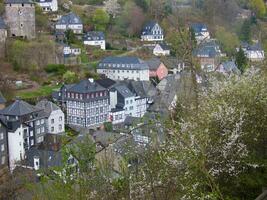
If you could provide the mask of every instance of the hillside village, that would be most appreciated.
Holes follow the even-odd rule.
[[[26,188],[26,184],[41,185],[43,178],[53,177],[50,184],[56,179],[62,179],[64,187],[88,170],[93,173],[84,175],[89,179],[99,173],[97,166],[108,171],[110,183],[118,196],[108,196],[109,191],[98,191],[98,185],[90,186],[93,191],[77,199],[146,199],[145,192],[139,191],[146,186],[130,185],[125,195],[122,181],[127,169],[131,172],[148,162],[157,165],[155,160],[142,160],[144,155],[166,152],[160,148],[171,141],[177,130],[186,131],[188,124],[179,125],[193,117],[195,103],[201,105],[210,103],[205,95],[215,87],[221,89],[228,83],[239,80],[254,73],[263,74],[266,67],[265,53],[267,49],[267,1],[257,0],[242,1],[204,0],[85,0],[2,0],[0,4],[0,189],[0,199],[60,199],[56,196],[39,196]],[[221,198],[228,189],[224,188],[213,197],[202,199],[267,199],[259,196],[266,185],[267,177],[256,174],[260,177],[258,183],[238,183],[236,190],[242,188],[249,190],[249,194],[234,192],[226,198]],[[256,129],[266,133],[266,107],[262,106],[262,120],[257,121],[264,127]],[[153,199],[198,199],[191,197],[163,197],[160,192],[147,192],[155,194]],[[189,117],[178,121],[185,106],[192,112]],[[161,184],[161,180],[148,186],[148,190]],[[90,158],[92,151],[96,166],[92,165]],[[138,177],[129,175],[129,181]],[[83,191],[77,186],[73,191]],[[83,149],[82,154],[74,147]],[[266,168],[259,173],[266,174]],[[238,92],[233,92],[232,96],[238,95]],[[107,181],[97,183],[105,185]],[[224,130],[229,128],[229,121]],[[239,156],[243,155],[240,149]],[[27,176],[26,180],[21,175]]]

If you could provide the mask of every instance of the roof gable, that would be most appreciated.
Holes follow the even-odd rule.
[[[27,103],[27,102],[20,100],[16,100],[16,101],[12,103],[12,104],[0,111],[0,115],[1,114],[9,116],[22,116],[36,112],[42,110],[42,109],[36,107]]]

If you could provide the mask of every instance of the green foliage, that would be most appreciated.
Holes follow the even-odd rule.
[[[76,76],[75,72],[69,71],[69,70],[65,72],[63,76],[63,79],[65,83],[73,83],[77,81],[78,79],[77,74]]]
[[[65,32],[66,42],[66,43],[70,45],[71,44],[75,43],[76,38],[74,33],[73,30],[69,29]]]
[[[105,31],[107,26],[109,23],[110,18],[108,14],[102,9],[98,8],[100,9],[96,9],[93,14],[92,20],[95,26],[95,29],[98,31]]]
[[[241,73],[243,73],[245,70],[247,66],[248,62],[248,61],[247,57],[246,57],[244,52],[242,48],[240,47],[239,46],[239,50],[236,54],[235,61],[236,59],[236,64]]]
[[[149,7],[148,2],[147,0],[134,0],[134,1],[136,4],[138,6],[144,10],[145,11],[149,10],[148,9],[148,5]]]
[[[57,75],[62,75],[66,72],[66,68],[64,64],[49,64],[44,68],[47,73],[53,73]]]
[[[106,122],[105,121],[104,126],[105,131],[110,132],[114,131],[113,130],[113,126],[111,122]]]
[[[266,8],[264,0],[250,0],[250,6],[256,13],[258,17],[263,17],[266,13]]]
[[[216,34],[215,32],[216,37],[222,46],[223,50],[229,55],[234,55],[236,51],[236,48],[240,45],[238,37],[234,33],[230,32],[229,32],[223,27],[217,27]]]
[[[249,20],[245,20],[243,23],[243,24],[240,31],[239,37],[241,41],[250,43],[251,41],[251,21]]]
[[[32,99],[40,97],[46,97],[50,96],[53,91],[60,88],[59,84],[58,86],[52,86],[46,85],[41,87],[40,87],[34,90],[28,91],[24,92],[26,91],[18,91],[16,94],[16,96],[21,97],[23,99]]]
[[[44,14],[42,8],[40,6],[36,5],[35,8],[35,13],[36,25],[37,29],[42,29],[40,30],[48,29],[49,25],[49,21],[48,17]]]

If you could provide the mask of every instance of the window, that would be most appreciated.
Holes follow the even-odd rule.
[[[5,147],[3,143],[1,146],[1,151],[2,153],[5,149]]]
[[[6,160],[5,156],[2,156],[1,161],[2,166],[4,163],[5,165],[5,160]]]
[[[54,119],[51,119],[51,124],[54,124]]]
[[[34,140],[32,138],[30,141],[30,145],[33,146],[34,144]]]
[[[41,129],[42,134],[43,133],[45,132],[45,128],[43,126]]]
[[[37,129],[37,134],[40,134],[40,128]]]
[[[51,132],[54,132],[54,127],[51,127]]]
[[[60,132],[62,129],[62,125],[60,123],[59,128]]]
[[[36,125],[40,125],[40,121],[38,119],[36,122]]]
[[[0,133],[0,140],[3,140],[4,138],[4,133]]]
[[[33,131],[31,129],[30,134],[31,138],[33,135]]]
[[[44,119],[41,119],[41,124],[44,124]]]
[[[63,121],[61,120],[63,119],[61,115],[59,118],[59,121]]]

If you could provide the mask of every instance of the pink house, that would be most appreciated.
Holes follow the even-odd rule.
[[[153,58],[145,62],[148,64],[149,68],[149,77],[154,78],[152,77],[156,77],[160,80],[161,80],[168,75],[168,70],[166,66],[157,58]]]

